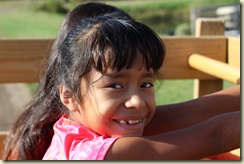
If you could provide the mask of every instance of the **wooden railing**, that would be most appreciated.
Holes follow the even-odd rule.
[[[196,84],[197,88],[197,96],[199,96],[223,89],[222,80],[227,80],[236,84],[239,84],[240,80],[240,39],[238,38],[226,37],[222,35],[214,36],[209,36],[178,37],[161,37],[166,47],[166,57],[164,66],[160,70],[164,79],[197,79],[200,83]],[[42,64],[43,58],[49,54],[51,45],[53,43],[53,39],[0,39],[0,83],[20,83],[39,82],[39,73],[43,66]],[[0,157],[3,149],[4,139],[8,132],[0,132]]]
[[[226,59],[228,47],[226,46],[228,42],[228,37],[219,37],[174,37],[162,38],[166,46],[166,56],[165,63],[161,71],[165,79],[195,79],[193,78],[202,79],[217,79],[216,77],[203,73],[197,70],[192,68],[188,63],[188,59],[191,54],[198,53],[210,58],[226,63]],[[49,54],[50,48],[49,50],[50,45],[53,41],[53,39],[24,39],[18,40],[10,39],[0,39],[0,83],[6,83],[29,82],[39,82],[39,71],[41,70],[43,57]]]

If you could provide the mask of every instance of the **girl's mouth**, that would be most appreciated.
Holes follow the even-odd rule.
[[[113,121],[120,127],[127,129],[135,129],[133,130],[138,129],[143,129],[145,125],[145,121],[147,121],[143,118],[141,118],[139,119],[123,120],[124,119],[119,120],[121,119],[114,119]]]
[[[121,120],[114,120],[117,122],[121,124],[131,124],[129,125],[137,124],[141,122],[142,122],[143,119],[139,119],[137,120],[127,120],[129,121]]]

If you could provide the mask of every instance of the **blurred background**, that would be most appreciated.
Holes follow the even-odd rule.
[[[236,0],[160,0],[128,0],[121,1],[117,0],[105,1],[100,0],[95,2],[100,2],[110,4],[118,7],[124,10],[137,20],[146,24],[152,28],[158,33],[162,35],[194,35],[194,22],[197,17],[220,17],[225,19],[226,28],[227,34],[238,35],[240,28],[240,1]],[[55,37],[55,36],[66,13],[77,5],[82,3],[91,2],[92,0],[88,1],[84,0],[0,0],[0,21],[1,25],[0,30],[0,37],[15,38],[28,38],[33,37],[38,38]]]
[[[117,0],[105,1],[95,1],[110,4],[122,9],[127,12],[135,19],[147,25],[156,31],[160,36],[179,36],[181,37],[194,35],[194,23],[196,18],[201,17],[220,17],[225,19],[225,34],[229,36],[240,37],[240,1],[236,0],[151,0],[127,0],[121,1]],[[13,39],[36,38],[55,38],[66,13],[79,4],[92,1],[78,0],[0,0],[0,39]],[[1,114],[0,119],[0,130],[6,130],[24,105],[29,101],[38,84],[34,83],[35,84],[0,84],[0,112],[6,114]],[[162,104],[175,103],[192,99],[193,97],[193,80],[167,80],[161,81],[156,91],[156,98],[157,104]],[[224,88],[228,88],[234,84],[224,81]],[[11,120],[6,120],[7,116],[5,115],[10,115]]]

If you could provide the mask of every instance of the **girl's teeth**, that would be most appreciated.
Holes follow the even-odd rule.
[[[126,121],[122,120],[119,120],[119,123],[124,124],[136,124],[142,121],[142,119],[138,119],[140,120],[130,120]]]
[[[130,124],[134,124],[139,123],[139,120],[129,120],[128,123]]]
[[[124,124],[128,123],[127,122],[123,120],[119,120],[119,123]]]

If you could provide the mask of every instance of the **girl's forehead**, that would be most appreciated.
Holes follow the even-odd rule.
[[[121,53],[116,53],[112,50],[109,48],[108,48],[104,56],[103,65],[105,69],[113,69],[113,67],[118,67],[118,65],[115,65],[119,63],[121,68],[121,64],[122,66],[122,68],[128,68],[128,65],[130,65],[129,69],[130,68],[135,68],[142,69],[142,67],[146,65],[146,62],[143,56],[137,49],[134,51],[126,51],[128,52],[127,54]],[[119,62],[117,61],[116,63],[116,60],[120,60]],[[135,53],[130,53],[133,52]],[[127,64],[130,63],[132,64]]]
[[[155,73],[154,75],[153,69],[147,70],[146,67],[143,67],[139,69],[138,68],[138,67],[133,66],[135,67],[127,68],[123,68],[120,70],[109,68],[104,71],[105,72],[101,72],[97,71],[94,67],[87,75],[87,78],[90,83],[94,83],[105,80],[117,79],[122,79],[126,78],[133,79],[137,78],[139,79],[143,77],[148,78],[155,78]]]
[[[91,75],[107,76],[111,76],[109,75],[116,77],[117,74],[126,74],[133,71],[134,73],[138,73],[142,72],[147,73],[154,74],[153,68],[147,69],[146,65],[144,64],[142,64],[142,60],[135,60],[135,62],[131,67],[127,68],[126,66],[119,70],[115,67],[114,69],[112,66],[106,67],[104,68],[102,72],[101,72],[97,70],[93,67],[90,72]]]

